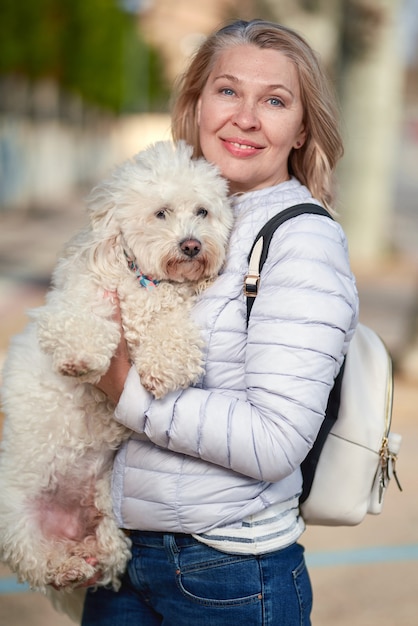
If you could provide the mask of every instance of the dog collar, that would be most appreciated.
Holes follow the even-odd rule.
[[[140,286],[145,288],[149,290],[154,289],[158,285],[160,281],[151,278],[142,273],[137,264],[135,260],[129,257],[125,250],[125,256],[127,260],[129,269],[134,272]]]

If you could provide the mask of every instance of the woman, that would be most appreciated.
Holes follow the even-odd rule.
[[[226,266],[214,285],[202,295],[193,313],[206,341],[205,375],[200,385],[154,400],[131,367],[123,342],[106,376],[98,384],[116,404],[115,418],[136,432],[116,456],[113,485],[115,515],[133,540],[133,557],[118,593],[103,588],[88,591],[82,625],[218,625],[236,623],[291,626],[310,624],[312,592],[299,539],[305,528],[297,506],[302,483],[300,464],[309,451],[322,422],[329,394],[357,322],[358,304],[355,282],[350,271],[345,237],[339,225],[326,217],[304,214],[285,223],[274,235],[247,329],[243,280],[248,268],[248,254],[258,230],[276,213],[296,203],[313,202],[329,208],[332,200],[332,172],[342,152],[333,100],[315,54],[298,34],[279,25],[257,20],[235,22],[209,37],[198,50],[182,80],[173,114],[173,139],[185,139],[195,147],[195,153],[216,164],[229,182],[236,218]]]

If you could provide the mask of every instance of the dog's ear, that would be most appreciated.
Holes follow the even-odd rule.
[[[94,270],[103,276],[107,280],[112,281],[117,279],[119,275],[118,269],[121,263],[126,263],[124,255],[122,237],[119,224],[116,218],[116,205],[112,185],[112,180],[105,181],[94,187],[87,199],[87,208],[91,229],[91,245],[89,251],[90,260]]]
[[[87,199],[87,210],[92,230],[96,235],[105,239],[109,238],[116,237],[120,231],[119,225],[116,219],[116,205],[113,191],[111,181],[104,181],[94,187]]]
[[[122,266],[127,266],[127,262],[124,253],[120,235],[107,239],[94,239],[88,251],[89,262],[91,270],[98,276],[100,284],[104,285],[107,290],[112,291],[116,291],[120,280]]]

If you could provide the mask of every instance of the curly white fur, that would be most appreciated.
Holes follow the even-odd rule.
[[[201,336],[188,314],[194,299],[217,275],[224,261],[227,241],[232,222],[226,183],[206,160],[192,160],[192,149],[181,141],[177,146],[161,141],[115,169],[111,177],[92,190],[88,205],[90,224],[69,243],[53,274],[53,284],[44,306],[31,312],[32,322],[12,342],[3,372],[3,406],[6,418],[0,460],[0,559],[33,588],[45,591],[50,584],[71,589],[93,576],[98,569],[103,573],[100,584],[112,584],[115,588],[130,556],[130,542],[113,520],[110,492],[110,474],[114,452],[130,433],[113,419],[113,407],[94,385],[106,371],[120,339],[120,327],[113,317],[115,305],[107,293],[119,293],[123,326],[130,352],[144,385],[158,398],[169,391],[195,383],[202,374]],[[142,272],[161,282],[152,290],[141,288],[125,257],[133,258]]]

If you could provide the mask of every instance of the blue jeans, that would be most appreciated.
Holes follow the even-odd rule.
[[[303,555],[304,548],[296,543],[287,548],[260,556],[227,554],[209,547],[186,535],[134,531],[130,536],[133,542],[132,557],[122,581],[121,589],[117,592],[106,588],[88,589],[81,626],[229,626],[233,624],[249,626],[310,626],[310,615],[312,603],[312,590]]]

